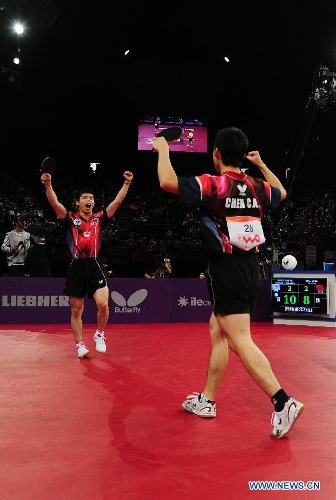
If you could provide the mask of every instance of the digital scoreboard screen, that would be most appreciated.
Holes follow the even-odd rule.
[[[282,277],[280,278],[272,278],[271,283],[271,304],[272,312],[287,314],[301,315],[312,315],[316,314],[323,315],[327,315],[329,311],[328,302],[328,278],[299,278]]]

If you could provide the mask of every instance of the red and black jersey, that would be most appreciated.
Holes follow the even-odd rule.
[[[240,248],[230,243],[230,225],[233,229],[235,240],[243,240],[239,234],[240,228],[244,227],[245,221],[257,221],[261,220],[266,211],[270,209],[274,210],[278,208],[280,204],[281,194],[279,189],[273,187],[261,178],[255,178],[246,174],[231,171],[218,175],[205,174],[195,177],[178,177],[180,202],[189,206],[198,206],[200,210],[203,235],[204,252],[209,256],[225,253],[237,253],[242,254],[259,252],[259,246],[257,241],[252,245],[247,245],[244,252],[244,245]],[[245,226],[249,227],[251,223],[247,222]],[[251,240],[250,234],[247,239]]]
[[[81,217],[80,212],[74,212],[68,211],[66,221],[67,219],[68,229],[66,241],[70,251],[72,259],[89,258],[94,258],[98,256],[102,240],[102,230],[107,222],[108,218],[105,211],[101,211],[92,214],[89,220],[86,220]]]

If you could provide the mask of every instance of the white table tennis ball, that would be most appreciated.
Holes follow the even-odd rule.
[[[282,265],[284,269],[289,270],[293,270],[297,265],[297,259],[292,255],[287,255],[282,258]]]

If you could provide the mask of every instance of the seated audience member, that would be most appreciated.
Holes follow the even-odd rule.
[[[154,268],[153,268],[144,274],[144,277],[148,279],[165,278],[170,278],[174,277],[172,270],[170,258],[166,257],[159,263],[159,265]]]

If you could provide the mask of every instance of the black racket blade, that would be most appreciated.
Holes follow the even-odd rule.
[[[52,175],[55,172],[56,168],[56,160],[52,157],[46,157],[43,161],[41,165],[40,171],[43,173],[47,173]]]
[[[175,141],[181,137],[183,131],[181,127],[170,127],[162,130],[162,131],[157,134],[157,137],[164,137],[168,143]]]

